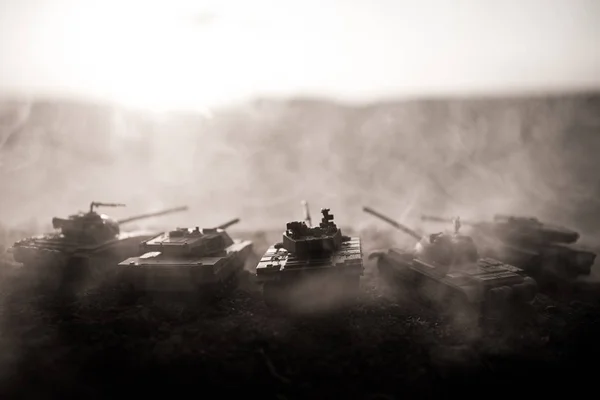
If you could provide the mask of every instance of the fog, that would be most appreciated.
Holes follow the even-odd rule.
[[[421,213],[459,215],[464,219],[489,218],[496,212],[530,215],[579,229],[589,241],[600,233],[596,219],[600,211],[597,155],[600,151],[600,99],[596,96],[565,96],[556,98],[486,100],[401,101],[355,106],[322,99],[266,99],[214,110],[209,114],[143,112],[105,104],[64,102],[3,103],[1,111],[0,183],[4,191],[0,199],[0,220],[6,227],[49,225],[52,216],[64,216],[87,208],[90,201],[124,202],[129,207],[105,210],[116,218],[179,205],[190,205],[190,211],[161,218],[163,225],[214,226],[234,217],[242,218],[241,229],[282,229],[286,221],[302,218],[301,199],[307,199],[316,218],[320,207],[330,208],[339,225],[363,228],[383,225],[360,210],[367,204],[397,219],[415,225]]]
[[[600,209],[595,199],[600,101],[597,96],[564,94],[598,87],[598,4],[586,0],[565,2],[479,2],[458,7],[440,3],[374,2],[278,4],[266,0],[244,6],[239,2],[158,2],[152,6],[136,1],[92,3],[34,0],[21,4],[2,2],[0,53],[0,135],[0,224],[45,230],[53,216],[64,216],[86,208],[90,201],[125,202],[129,207],[105,211],[119,217],[187,204],[191,211],[161,219],[161,224],[213,226],[239,216],[244,230],[281,228],[287,220],[301,218],[300,200],[307,199],[316,215],[321,207],[330,207],[340,226],[382,226],[360,210],[367,204],[412,225],[421,212],[488,218],[497,212],[531,214],[579,229],[590,239],[599,232],[593,217]],[[524,98],[526,91],[538,97]]]

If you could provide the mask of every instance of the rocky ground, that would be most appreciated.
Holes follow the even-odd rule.
[[[480,326],[456,319],[424,306],[400,292],[394,292],[379,280],[373,266],[369,264],[362,285],[361,301],[355,306],[308,315],[287,316],[271,312],[262,303],[259,292],[248,272],[233,295],[213,304],[191,306],[176,302],[146,301],[132,307],[120,304],[116,293],[108,287],[101,287],[79,296],[77,300],[61,300],[35,295],[28,288],[15,265],[7,258],[2,266],[0,330],[0,398],[104,398],[121,394],[156,394],[163,390],[192,396],[208,394],[215,396],[257,394],[267,399],[326,398],[337,395],[352,398],[385,399],[411,397],[517,394],[529,388],[539,394],[556,390],[556,385],[582,390],[597,378],[594,366],[598,350],[600,311],[591,301],[555,301],[539,295],[525,321]],[[256,236],[258,253],[273,239],[269,235]]]

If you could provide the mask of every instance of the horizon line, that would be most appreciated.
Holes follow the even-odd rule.
[[[426,94],[392,94],[377,96],[362,100],[339,96],[314,93],[280,94],[271,94],[267,93],[237,98],[220,104],[194,107],[173,107],[165,112],[183,113],[227,109],[264,102],[314,102],[329,103],[356,108],[365,108],[393,103],[444,102],[460,101],[465,102],[488,101],[505,101],[568,98],[579,97],[600,97],[600,88],[572,88],[570,89],[549,89],[545,90],[535,89],[529,89],[517,91],[493,92],[473,92]],[[126,104],[100,96],[69,93],[47,93],[41,92],[33,94],[8,90],[0,94],[0,103],[74,103],[101,106],[109,106],[126,109],[143,110],[148,110],[148,107]]]

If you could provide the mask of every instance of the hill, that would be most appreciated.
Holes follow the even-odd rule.
[[[182,203],[192,206],[191,213],[173,216],[172,223],[183,223],[192,219],[211,226],[238,215],[246,227],[272,228],[300,215],[299,200],[306,198],[315,208],[330,207],[335,215],[349,224],[361,225],[373,222],[361,213],[360,206],[368,203],[409,222],[422,211],[473,217],[487,217],[496,212],[531,213],[579,228],[590,235],[599,233],[591,217],[600,213],[600,204],[596,199],[600,186],[595,174],[599,167],[596,155],[600,152],[600,95],[582,95],[557,98],[457,100],[389,102],[357,106],[320,99],[263,99],[214,111],[210,119],[203,114],[151,114],[104,104],[65,102],[6,103],[0,107],[1,122],[0,175],[4,193],[0,201],[0,222],[11,227],[28,222],[46,223],[54,215],[64,215],[84,208],[92,200],[127,202],[129,209],[113,211],[119,216]]]

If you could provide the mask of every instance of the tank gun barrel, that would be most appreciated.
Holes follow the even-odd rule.
[[[131,217],[123,219],[116,221],[120,224],[122,224],[138,220],[143,219],[160,216],[177,212],[189,210],[187,206],[182,206],[180,207],[179,207],[168,209],[162,211],[144,214]]]
[[[435,222],[443,223],[447,223],[452,222],[452,218],[442,217],[427,215],[422,215],[421,218],[422,221]]]
[[[372,215],[386,222],[394,227],[399,230],[411,236],[417,240],[421,240],[422,236],[415,231],[380,213],[369,207],[363,207],[363,211]]]
[[[93,208],[101,206],[106,207],[124,207],[127,205],[120,203],[113,203],[95,202],[91,202],[90,205],[90,212],[93,212]]]
[[[312,220],[310,214],[308,203],[306,201],[302,201],[303,210],[304,214],[304,221],[308,227],[312,227]]]
[[[456,216],[455,218],[426,215],[422,215],[421,218],[422,221],[434,222],[445,223],[454,223],[456,220]],[[460,219],[460,225],[474,225],[472,222],[466,221]]]
[[[227,222],[216,227],[218,229],[226,229],[231,226],[240,222],[240,218],[236,218]]]

